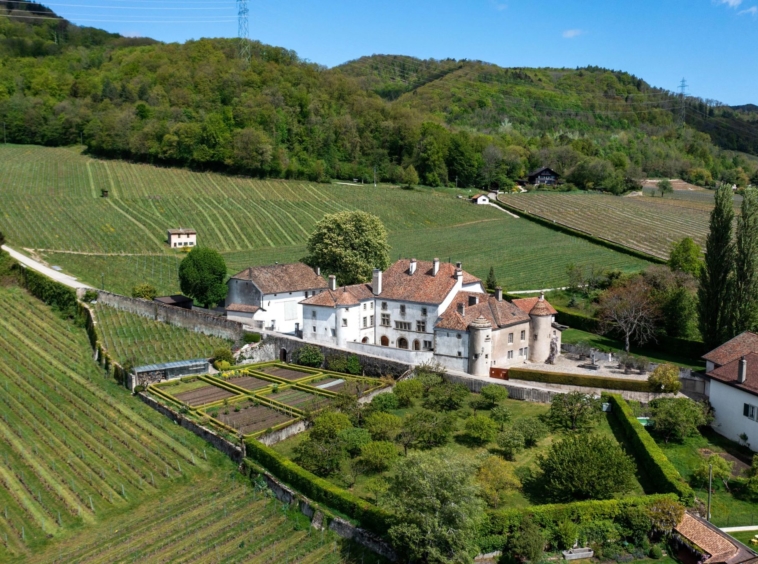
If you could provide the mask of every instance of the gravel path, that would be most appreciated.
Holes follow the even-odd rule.
[[[40,262],[24,255],[3,244],[2,249],[18,262],[62,284],[75,289],[92,289],[92,287],[84,283],[79,281],[75,278],[46,266]]]

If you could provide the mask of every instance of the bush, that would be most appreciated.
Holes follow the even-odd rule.
[[[393,393],[397,398],[399,407],[412,407],[414,404],[414,400],[419,399],[423,396],[423,383],[416,379],[410,379],[399,382],[394,386]]]
[[[143,299],[152,301],[157,295],[157,291],[155,287],[151,285],[146,283],[142,283],[134,286],[131,293],[132,297],[135,298]]]
[[[496,456],[491,456],[484,460],[484,461],[477,474],[477,481],[479,482],[484,500],[492,507],[498,507],[503,503],[508,492],[521,487],[521,483],[515,473],[513,465]]]
[[[332,411],[328,411],[315,418],[312,428],[308,437],[317,440],[325,440],[338,438],[339,433],[353,426],[348,416],[342,413]]]
[[[327,368],[332,371],[356,375],[361,374],[362,370],[359,359],[356,355],[352,355],[348,356],[332,356],[327,359]]]
[[[386,412],[398,409],[399,405],[398,397],[393,393],[382,393],[382,394],[375,395],[370,404],[371,409],[375,411],[381,411]]]
[[[573,374],[546,372],[517,368],[509,368],[509,378],[514,379],[537,382],[580,386],[614,390],[645,392],[650,392],[648,382],[643,381],[614,378],[590,376],[585,376]]]
[[[509,543],[508,547],[511,554],[534,564],[538,563],[541,559],[545,546],[545,539],[539,526],[530,518],[525,518],[522,522],[518,530]]]
[[[513,424],[513,429],[521,434],[524,438],[526,447],[531,447],[536,445],[540,440],[548,435],[549,430],[545,424],[537,417],[526,417],[518,420]]]
[[[84,292],[83,300],[84,302],[89,303],[97,300],[98,298],[98,292],[95,290],[88,290]]]
[[[681,382],[679,378],[680,369],[676,366],[671,364],[663,364],[656,367],[647,379],[650,386],[651,391],[666,393],[677,393],[681,388]]]
[[[513,460],[515,456],[525,448],[525,440],[523,434],[513,429],[506,429],[497,436],[497,442],[498,446],[503,452],[506,459]]]
[[[398,456],[397,448],[392,442],[384,441],[372,441],[362,447],[361,452],[361,463],[368,471],[379,472],[389,469],[396,460]]]
[[[472,442],[476,444],[481,445],[488,443],[495,439],[498,431],[497,424],[486,415],[476,415],[466,420],[465,425],[465,429],[466,437]]]
[[[145,391],[145,386],[141,385],[137,385],[134,389],[134,393],[137,394]]]
[[[489,404],[489,407],[493,407],[508,398],[508,390],[503,386],[495,384],[490,384],[483,387],[480,392],[481,398]]]
[[[216,360],[213,364],[214,368],[219,371],[221,372],[229,370],[233,367],[232,366],[228,361],[224,360]]]
[[[489,414],[490,418],[494,421],[500,426],[500,430],[502,431],[505,424],[509,422],[511,418],[511,412],[507,407],[503,406],[496,406],[491,410]]]
[[[374,441],[389,441],[393,440],[402,427],[403,421],[400,417],[381,411],[370,414],[365,421],[364,426]]]
[[[257,333],[244,333],[243,339],[245,344],[256,343],[257,343],[261,341],[261,334]]]
[[[655,559],[661,559],[662,557],[662,551],[659,545],[653,545],[650,549],[649,554],[650,558]]]
[[[567,519],[560,522],[554,533],[555,540],[557,541],[558,548],[565,550],[570,550],[578,539],[579,533],[579,526]]]
[[[324,356],[322,353],[320,348],[312,345],[305,345],[297,351],[297,359],[295,363],[302,366],[314,367],[316,368],[321,367],[324,362]]]
[[[213,350],[213,358],[215,362],[225,361],[231,366],[235,364],[235,361],[231,349],[222,347]]]
[[[453,411],[461,408],[470,395],[468,388],[462,384],[454,384],[443,382],[443,383],[432,387],[428,392],[424,404],[425,408],[437,411]]]

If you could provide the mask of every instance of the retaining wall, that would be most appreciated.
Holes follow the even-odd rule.
[[[243,329],[242,324],[225,318],[197,311],[169,306],[156,302],[123,296],[100,290],[98,294],[98,301],[111,307],[147,318],[204,334],[234,341],[240,341],[243,335]]]
[[[272,446],[286,439],[303,432],[307,429],[307,425],[305,421],[299,421],[284,428],[259,437],[258,441],[268,446]]]

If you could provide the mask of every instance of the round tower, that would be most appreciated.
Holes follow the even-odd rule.
[[[529,354],[529,359],[534,362],[539,363],[545,363],[550,355],[550,351],[552,320],[552,314],[542,293],[530,312],[531,340]]]
[[[492,344],[491,331],[492,333],[492,324],[481,315],[468,326],[469,340],[469,348],[468,355],[469,367],[468,372],[474,376],[488,377],[491,362]]]

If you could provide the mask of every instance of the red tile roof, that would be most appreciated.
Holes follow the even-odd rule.
[[[196,230],[191,228],[179,228],[177,229],[168,229],[168,233],[172,235],[181,234],[189,234],[187,235],[193,234],[197,234]]]
[[[724,383],[732,385],[737,388],[752,394],[758,395],[758,353],[751,353],[744,356],[746,363],[746,379],[744,383],[738,383],[738,373],[740,361],[743,357],[737,358],[708,372],[707,376]]]
[[[226,311],[248,313],[256,313],[261,308],[258,306],[234,303],[226,307]]]
[[[750,332],[744,332],[703,356],[702,358],[712,362],[716,365],[724,365],[734,360],[753,352],[758,352],[758,335]]]
[[[467,330],[468,326],[481,316],[488,321],[495,329],[529,321],[529,316],[511,303],[506,301],[499,301],[493,296],[486,294],[467,292],[459,292],[445,312],[441,315],[436,324],[435,328],[462,331]],[[470,296],[478,298],[478,303],[474,305],[468,305]],[[459,314],[459,305],[464,305],[464,315]]]
[[[350,306],[357,305],[362,301],[374,298],[370,284],[357,284],[340,288],[333,291],[328,289],[302,301],[300,303],[304,305],[310,305],[334,308],[339,305]]]
[[[530,298],[514,299],[512,303],[523,311],[528,314],[532,313],[535,308],[540,300],[539,297],[532,297]],[[557,311],[553,307],[547,300],[543,300],[543,304],[547,307],[540,306],[537,311],[534,311],[534,315],[557,315]]]
[[[281,264],[253,267],[248,268],[232,276],[233,279],[252,281],[263,294],[274,294],[327,288],[327,282],[310,267],[302,263],[293,263],[291,264]]]
[[[742,564],[756,561],[756,556],[754,552],[714,526],[701,518],[685,513],[680,523],[674,530],[699,548],[709,556],[703,560],[704,564]]]
[[[409,270],[410,260],[405,259],[395,262],[388,270],[383,273],[382,292],[379,298],[432,304],[441,304],[454,288],[456,283],[456,266],[449,263],[440,263],[437,275],[433,275],[433,263],[429,261],[417,261],[416,271],[411,275]],[[463,283],[467,285],[481,280],[463,271]]]

